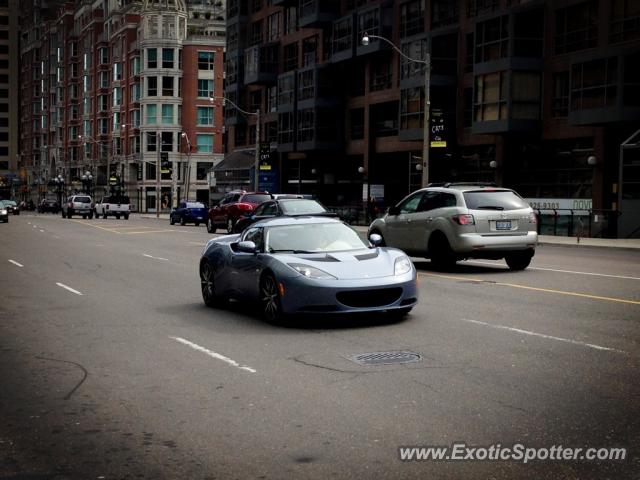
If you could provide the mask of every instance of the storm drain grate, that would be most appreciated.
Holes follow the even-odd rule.
[[[350,360],[360,365],[380,365],[397,364],[414,363],[420,361],[422,358],[420,354],[408,351],[389,351],[387,352],[376,352],[360,354],[349,357]]]

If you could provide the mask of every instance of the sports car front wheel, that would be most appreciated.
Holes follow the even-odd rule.
[[[208,261],[203,261],[200,268],[201,288],[204,303],[209,307],[218,307],[224,305],[225,299],[216,294],[215,285],[215,271]]]
[[[283,315],[282,312],[280,296],[277,283],[275,277],[271,274],[265,274],[262,278],[260,284],[260,298],[263,317],[269,322],[275,322],[281,319]]]

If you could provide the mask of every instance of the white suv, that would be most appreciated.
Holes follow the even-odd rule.
[[[428,187],[410,194],[395,206],[390,208],[386,215],[374,221],[369,228],[369,234],[377,233],[382,236],[385,245],[400,248],[410,255],[427,257],[438,267],[452,266],[456,261],[470,258],[493,259],[504,259],[512,270],[526,269],[534,255],[537,242],[537,219],[532,209],[522,197],[512,190],[484,184],[464,184],[448,183]]]
[[[82,216],[82,218],[93,218],[93,206],[91,197],[87,195],[74,195],[69,197],[67,201],[62,203],[62,218],[71,218],[75,215]]]

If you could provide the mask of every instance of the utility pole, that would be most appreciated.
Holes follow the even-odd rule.
[[[260,143],[261,121],[261,115],[259,107],[255,112],[256,118],[256,131],[255,154],[255,163],[254,167],[255,171],[254,186],[254,191],[259,191],[259,175],[260,153]]]
[[[160,218],[161,196],[161,185],[160,181],[161,175],[161,146],[162,148],[161,132],[156,130],[156,147],[157,151],[156,174],[156,218]]]

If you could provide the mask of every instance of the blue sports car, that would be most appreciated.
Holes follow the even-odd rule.
[[[365,243],[353,229],[338,219],[311,217],[281,217],[258,221],[241,234],[222,236],[209,241],[203,251],[199,269],[203,299],[207,306],[215,307],[224,305],[228,299],[258,301],[266,321],[276,321],[285,315],[385,311],[400,316],[409,312],[417,303],[418,295],[416,270],[410,259],[401,250],[374,246],[382,240],[378,235],[370,236],[371,244]]]

